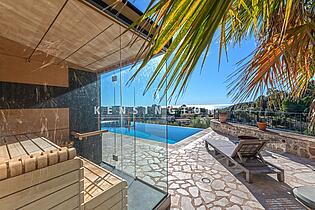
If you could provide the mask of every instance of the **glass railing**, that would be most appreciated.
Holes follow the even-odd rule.
[[[167,191],[167,151],[168,147],[167,136],[167,119],[166,115],[167,99],[165,98],[161,99],[154,91],[158,84],[153,84],[149,92],[143,94],[146,84],[159,60],[159,58],[154,58],[145,68],[140,75],[139,74],[133,82],[128,83],[129,79],[133,74],[137,67],[131,68],[131,66],[123,69],[118,69],[109,73],[105,73],[100,76],[100,93],[101,97],[100,120],[101,129],[109,131],[103,134],[102,139],[102,161],[118,170],[146,183],[151,186],[166,193]]]
[[[117,117],[113,116],[106,116],[101,123],[101,129],[109,131],[103,134],[102,141],[102,159],[105,163],[109,164],[133,177],[136,177],[162,190],[167,191],[167,127],[165,119],[157,118],[137,119],[127,115],[121,120],[120,116]]]

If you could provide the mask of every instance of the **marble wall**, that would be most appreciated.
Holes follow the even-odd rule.
[[[62,128],[47,125],[46,134],[49,139],[62,146],[71,144],[75,141],[70,134],[73,131],[81,133],[98,130],[99,128],[99,116],[94,111],[96,106],[98,106],[99,96],[98,78],[97,74],[84,71],[69,69],[68,73],[69,83],[69,87],[61,87],[44,85],[26,84],[7,82],[0,81],[0,128],[14,127],[17,125],[7,125],[8,122],[16,122],[18,125],[18,119],[11,114],[15,119],[11,120],[7,120],[7,115],[3,114],[11,110],[10,112],[23,113],[28,113],[27,116],[31,116],[28,111],[34,110],[34,119],[39,117],[35,115],[44,109],[48,114],[50,111],[55,115],[57,109],[63,110],[68,108],[68,117],[56,117],[57,121],[61,119],[69,122],[62,122]],[[76,144],[77,150],[80,154],[99,163],[101,159],[101,138],[98,136]],[[20,133],[39,131],[40,135],[43,135],[41,126],[43,125],[38,123],[38,128],[28,129],[19,129]],[[56,124],[55,120],[51,120],[50,118],[46,118],[47,124]],[[63,139],[56,139],[57,132],[62,132]],[[11,135],[7,132],[0,132],[0,135]],[[67,135],[64,135],[64,129],[68,129]],[[68,128],[65,128],[64,124],[68,125]],[[12,135],[18,134],[13,131]],[[51,136],[52,132],[55,136]],[[25,120],[30,122],[30,119]]]

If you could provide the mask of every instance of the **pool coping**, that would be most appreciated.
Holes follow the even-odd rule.
[[[168,148],[171,149],[177,149],[188,145],[192,142],[208,134],[212,129],[211,128],[207,128],[205,129],[204,129],[184,139],[174,144],[168,144]]]

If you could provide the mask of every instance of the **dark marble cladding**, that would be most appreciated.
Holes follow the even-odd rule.
[[[0,82],[0,109],[17,109],[40,108],[63,108],[68,107],[67,102],[62,100],[58,100],[60,96],[61,96],[67,92],[67,88],[59,87],[48,86],[38,85],[24,84],[16,83]]]
[[[97,104],[98,91],[97,88],[97,74],[89,72],[77,70],[69,69],[69,88],[60,87],[14,83],[0,82],[0,109],[17,109],[40,108],[69,108],[70,115],[69,117],[70,131],[75,131],[81,133],[98,130],[98,116],[94,113],[94,109]],[[87,158],[92,160],[98,164],[101,160],[101,137],[93,137],[85,141],[79,142],[75,144],[79,153]]]
[[[98,95],[97,84],[97,75],[92,73],[81,71],[71,71],[69,74],[69,83],[70,89],[67,95],[70,100],[69,102],[70,112],[70,125],[71,131],[76,131],[82,133],[91,131],[98,130],[98,116],[94,112],[95,106],[97,106],[97,99]],[[82,141],[75,140],[75,146],[79,154],[96,163],[100,163],[102,159],[102,149],[101,136],[94,136]]]
[[[93,131],[98,129],[98,116],[96,115],[94,110],[97,105],[97,75],[93,73],[82,71],[69,71],[69,90],[67,94],[67,98],[69,99],[68,104],[70,108],[70,128],[74,131],[82,132],[86,132]]]

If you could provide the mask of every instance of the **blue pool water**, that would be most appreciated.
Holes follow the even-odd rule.
[[[167,126],[167,129],[165,125],[154,124],[140,123],[136,123],[135,126],[135,131],[132,127],[129,129],[124,127],[120,127],[116,128],[112,127],[102,126],[102,129],[104,129],[114,133],[122,134],[124,135],[135,136],[139,138],[147,139],[160,142],[166,142],[166,136],[168,137],[167,142],[168,140],[168,144],[174,144],[198,132],[202,130],[203,129],[175,126]],[[166,134],[167,131],[167,136]]]

